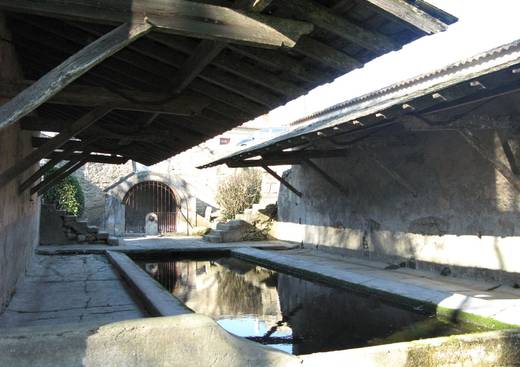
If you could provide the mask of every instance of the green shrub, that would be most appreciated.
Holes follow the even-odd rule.
[[[231,176],[227,177],[218,185],[216,198],[217,202],[221,208],[225,219],[231,219],[260,200],[262,175],[260,171],[255,169],[244,169]]]
[[[84,196],[83,191],[76,177],[72,176],[69,176],[53,184],[43,195],[44,202],[47,204],[55,204],[58,210],[64,210],[71,215],[81,215],[84,210]],[[44,177],[49,177],[56,171],[51,169]]]

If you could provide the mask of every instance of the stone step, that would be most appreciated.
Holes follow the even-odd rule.
[[[105,240],[105,241],[109,239],[109,235],[108,232],[101,231],[97,233],[96,237],[98,241],[101,240]]]
[[[108,245],[113,246],[118,246],[120,245],[120,241],[119,238],[115,237],[109,236],[106,242],[107,242]]]
[[[88,233],[94,233],[94,234],[99,232],[99,228],[96,226],[92,226],[88,225],[87,228]]]
[[[64,214],[63,219],[65,223],[76,222],[77,220],[77,216],[73,215],[65,215]]]
[[[219,230],[226,230],[230,227],[226,224],[228,223],[220,222],[216,224],[216,229]]]
[[[87,222],[83,221],[77,222],[79,221],[73,221],[75,222],[70,222],[65,224],[65,226],[72,228],[76,233],[81,234],[86,234],[90,233],[88,229],[88,227],[89,227]]]
[[[209,234],[208,235],[204,235],[203,238],[204,241],[214,243],[219,243],[223,242],[220,236]]]

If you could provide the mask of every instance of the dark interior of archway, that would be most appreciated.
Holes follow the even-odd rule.
[[[145,181],[135,185],[129,190],[124,199],[125,211],[125,232],[130,233],[145,233],[145,218],[148,213],[154,213],[158,215],[159,233],[175,232],[177,203],[173,192],[168,186],[163,183],[155,181]]]

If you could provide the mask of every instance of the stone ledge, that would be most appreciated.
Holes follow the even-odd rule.
[[[377,367],[381,366],[404,367],[462,366],[516,366],[520,360],[520,330],[508,330],[444,337],[370,347],[306,355],[301,356],[303,367],[328,367],[345,366],[345,360],[350,365],[360,367]]]
[[[155,316],[170,316],[193,313],[193,311],[188,308],[179,300],[168,292],[164,288],[137,265],[125,254],[107,251],[106,255],[110,261],[132,288],[140,297],[149,313]]]
[[[246,366],[264,367],[271,366],[300,366],[299,358],[229,334],[214,321],[208,317],[196,314],[186,314],[170,317],[161,317],[123,321],[101,326],[93,324],[54,326],[10,329],[0,334],[0,366],[19,367],[60,367],[96,367],[100,366],[117,367],[153,367],[157,366],[186,367],[211,366],[215,367]]]

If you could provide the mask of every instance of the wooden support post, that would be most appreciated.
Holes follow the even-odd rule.
[[[108,106],[104,106],[95,109],[89,112],[76,121],[65,130],[51,139],[45,144],[39,148],[33,151],[27,156],[5,171],[0,174],[0,187],[2,187],[13,179],[44,158],[56,149],[60,148],[64,144],[71,138],[82,131],[86,129],[111,111],[112,107]]]
[[[282,184],[299,197],[303,197],[303,194],[295,188],[289,183],[284,179],[281,177],[274,171],[267,166],[263,165],[262,168]]]
[[[20,185],[19,189],[19,193],[23,192],[30,187],[35,182],[45,174],[53,168],[60,162],[66,160],[76,151],[85,151],[84,149],[90,144],[99,138],[93,138],[88,140],[83,141],[73,148],[65,150],[61,153],[58,153],[58,156],[51,159],[47,162],[41,167],[33,174]]]
[[[505,155],[508,161],[510,168],[513,173],[514,174],[518,176],[520,174],[520,170],[517,163],[507,137],[506,133],[502,132],[497,132],[499,138]]]
[[[389,167],[378,158],[373,152],[366,148],[360,146],[361,150],[365,153],[385,171],[389,176],[406,189],[411,193],[413,197],[417,197],[417,192],[414,187],[410,184],[400,175],[396,171]]]
[[[496,170],[518,191],[520,192],[520,179],[502,162],[496,158],[494,152],[490,152],[481,142],[470,130],[466,129],[459,129],[458,132],[470,146],[474,148],[483,158],[493,165]]]
[[[338,190],[347,197],[349,196],[349,192],[348,189],[344,188],[339,182],[328,174],[316,164],[309,159],[306,159],[305,162],[307,165],[313,169],[319,174],[330,184]]]
[[[78,169],[86,163],[87,159],[86,158],[79,161],[70,161],[58,169],[53,175],[42,181],[37,185],[30,189],[30,193],[32,196],[35,192],[39,195],[43,194],[46,190],[50,188],[51,185],[57,182],[57,181],[66,177]],[[84,154],[87,155],[88,153]]]
[[[148,24],[123,24],[84,48],[66,60],[5,104],[0,107],[0,129],[4,128],[12,124],[31,112],[48,100],[86,72],[139,37],[147,33],[153,27]]]

